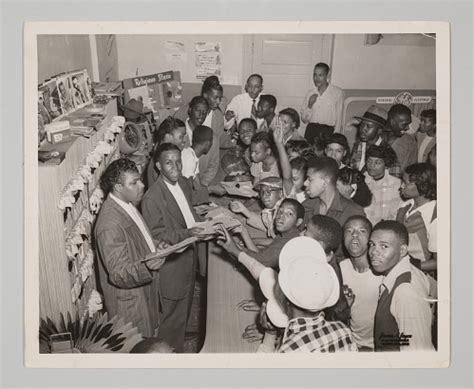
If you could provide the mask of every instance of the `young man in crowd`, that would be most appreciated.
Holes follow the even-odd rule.
[[[418,163],[428,162],[428,156],[431,151],[436,145],[436,110],[432,109],[421,111],[420,120],[420,126],[417,133],[415,135],[417,141],[418,151]]]
[[[328,65],[324,63],[317,63],[314,68],[313,75],[313,80],[315,87],[309,90],[303,102],[300,113],[302,122],[308,124],[305,134],[305,138],[312,144],[315,137],[319,138],[331,135],[334,131],[341,132],[341,125],[343,108],[344,94],[342,90],[328,82],[328,78],[330,69]]]
[[[118,159],[109,165],[101,178],[101,187],[107,197],[102,206],[95,226],[94,233],[99,255],[98,268],[100,284],[104,298],[104,304],[107,311],[112,317],[117,315],[137,328],[142,335],[147,337],[156,336],[159,325],[160,287],[157,271],[163,266],[165,258],[154,258],[156,249],[165,247],[153,239],[152,235],[135,205],[141,201],[144,191],[144,187],[135,163],[127,159]]]
[[[373,333],[374,325],[374,317],[378,301],[379,288],[381,283],[381,276],[374,274],[370,266],[368,255],[368,244],[372,228],[372,225],[368,219],[359,215],[349,218],[343,227],[343,240],[344,246],[350,257],[340,262],[340,266],[343,282],[351,291],[352,298],[349,302],[351,315],[350,320],[350,326],[354,340],[356,343],[359,351],[374,351],[374,345]]]
[[[192,204],[192,190],[190,181],[181,176],[182,165],[181,152],[176,145],[169,143],[164,143],[156,149],[153,158],[160,174],[156,182],[148,189],[143,198],[141,206],[144,218],[154,238],[163,240],[173,245],[189,237],[195,237],[199,239],[204,239],[208,237],[201,233],[202,229],[194,226],[196,222],[202,220],[195,214]],[[171,254],[161,270],[160,276],[162,299],[162,319],[159,331],[159,337],[178,352],[183,352],[185,331],[190,309],[194,288],[197,258],[196,244],[192,244],[180,253]]]
[[[388,146],[379,146],[373,145],[368,148],[366,155],[367,160],[366,165],[365,181],[372,194],[372,200],[370,205],[364,208],[367,216],[371,223],[375,224],[382,220],[395,220],[398,210],[402,203],[399,192],[401,181],[400,179],[389,174],[389,169],[393,164],[396,158],[395,152]]]
[[[336,255],[340,250],[342,238],[342,229],[337,221],[330,217],[322,215],[314,215],[306,225],[306,228],[301,235],[315,239],[322,247],[326,256],[327,263],[332,266],[338,278],[340,287],[339,296],[336,303],[326,308],[325,312],[327,320],[336,321],[340,321],[348,325],[350,318],[350,308],[349,301],[344,296],[350,292],[344,289],[341,271]]]
[[[182,151],[186,146],[186,128],[184,122],[179,119],[177,119],[170,116],[163,120],[159,126],[154,136],[155,149],[163,143],[174,143]],[[152,157],[147,165],[147,189],[155,182],[158,177],[159,173],[156,169],[156,167]]]
[[[351,167],[365,173],[366,153],[369,146],[374,145],[380,146],[384,145],[388,145],[381,135],[382,130],[387,126],[387,112],[383,109],[375,105],[371,105],[367,110],[362,117],[355,117],[351,125],[355,125],[358,126],[356,139],[351,153],[350,162]],[[397,158],[392,167],[390,167],[389,172],[392,175],[399,178],[401,177],[401,172],[400,165]]]
[[[383,275],[378,303],[375,315],[374,332],[374,346],[376,351],[434,350],[431,335],[432,313],[428,299],[432,298],[430,282],[425,274],[410,263],[410,259],[408,255],[408,231],[401,223],[394,221],[383,221],[374,226],[369,242],[369,255],[372,267],[376,273]]]
[[[406,132],[412,120],[411,111],[409,108],[402,104],[395,104],[390,109],[388,113],[387,126],[385,129],[385,135],[388,143],[396,153],[402,173],[411,164],[416,163],[418,154],[416,139],[411,135]]]
[[[325,152],[325,156],[333,158],[337,163],[340,170],[345,167],[347,162],[346,160],[348,155],[350,151],[349,145],[346,137],[342,134],[338,133],[334,133],[327,139],[326,143]]]
[[[209,203],[209,196],[208,187],[201,185],[199,174],[199,167],[200,157],[207,154],[212,147],[214,134],[211,128],[204,125],[195,127],[193,134],[193,138],[191,147],[188,147],[182,150],[181,154],[182,162],[182,176],[190,179],[193,184],[193,190],[195,193],[194,204]]]
[[[257,109],[261,93],[263,90],[263,79],[261,75],[257,74],[253,74],[248,77],[245,86],[245,93],[235,96],[229,104],[225,113],[225,128],[229,130],[234,126],[237,128],[243,118],[253,118],[257,123],[259,128],[262,120],[257,118]]]
[[[257,119],[263,119],[257,131],[262,131],[269,132],[274,130],[276,126],[278,120],[278,116],[275,112],[277,104],[276,98],[272,95],[260,95],[257,110]]]
[[[350,216],[357,215],[365,216],[364,209],[351,200],[341,196],[337,189],[336,185],[339,169],[337,163],[334,159],[327,157],[320,158],[310,158],[308,161],[307,178],[304,184],[306,188],[306,192],[309,198],[303,202],[305,209],[305,220],[307,221],[314,215],[326,215],[333,218],[342,226]]]

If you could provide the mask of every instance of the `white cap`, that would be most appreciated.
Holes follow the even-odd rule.
[[[307,237],[297,237],[288,242],[281,251],[279,260],[280,268],[278,279],[279,286],[289,301],[301,308],[310,311],[318,311],[336,304],[340,294],[340,285],[335,271],[327,262],[326,256],[320,244],[314,239]]]
[[[284,310],[279,300],[276,296],[275,291],[276,286],[277,288],[277,281],[278,275],[273,269],[269,268],[265,268],[261,273],[259,277],[259,284],[262,292],[265,297],[268,301],[266,308],[266,313],[271,322],[277,327],[282,328],[286,328],[289,319]]]

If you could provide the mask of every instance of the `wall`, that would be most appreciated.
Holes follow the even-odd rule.
[[[243,53],[243,35],[220,35],[217,39],[215,35],[117,35],[116,40],[118,56],[118,75],[119,79],[131,78],[137,75],[145,75],[170,70],[177,70],[181,72],[182,83],[200,83],[195,76],[196,68],[194,54],[194,43],[202,41],[221,41],[222,59],[222,84],[242,85]],[[184,53],[186,60],[182,62],[169,61],[166,56],[167,51],[166,46],[166,41],[175,41],[184,43]]]
[[[333,56],[332,83],[344,89],[435,89],[435,47],[428,37],[425,45],[415,45],[415,41],[407,39],[405,45],[395,44],[394,39],[382,38],[380,42],[374,45],[364,45],[365,36],[361,34],[345,35],[335,35]]]
[[[92,78],[92,65],[89,35],[38,35],[38,83],[41,83],[50,78],[60,73],[86,68]]]

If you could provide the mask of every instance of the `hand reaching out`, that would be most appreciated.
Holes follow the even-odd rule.
[[[237,213],[244,214],[247,210],[247,208],[239,201],[232,201],[229,205],[229,207],[232,212]]]
[[[245,329],[244,333],[242,334],[242,338],[247,340],[250,344],[251,343],[263,340],[264,334],[258,329],[258,325],[255,323],[248,325]]]
[[[255,301],[256,300],[250,299],[246,299],[241,301],[237,304],[238,308],[243,310],[245,311],[260,312],[261,307],[262,306]]]
[[[225,117],[226,121],[230,121],[231,119],[235,117],[235,115],[234,111],[231,111],[229,110],[225,112]]]

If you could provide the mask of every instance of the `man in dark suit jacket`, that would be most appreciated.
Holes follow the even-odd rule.
[[[181,153],[178,147],[170,143],[164,143],[156,149],[153,158],[160,174],[157,180],[145,193],[141,206],[144,217],[152,233],[153,238],[163,240],[171,244],[175,244],[189,237],[206,238],[200,233],[201,229],[193,226],[195,222],[203,220],[196,215],[192,206],[192,186],[189,180],[181,176]],[[184,251],[170,255],[160,271],[161,280],[162,312],[159,338],[166,342],[178,352],[183,352],[185,332],[194,289],[197,255],[196,244],[187,247]]]
[[[150,232],[134,204],[138,203],[143,195],[144,186],[140,179],[140,175],[134,162],[126,159],[120,159],[113,162],[108,166],[101,179],[101,187],[108,195],[100,211],[94,231],[100,260],[98,265],[100,284],[104,297],[105,308],[111,317],[116,315],[133,324],[146,337],[156,336],[159,324],[159,280],[157,271],[163,264],[164,258],[152,259],[142,262],[148,258],[152,258],[157,242],[153,240]]]

